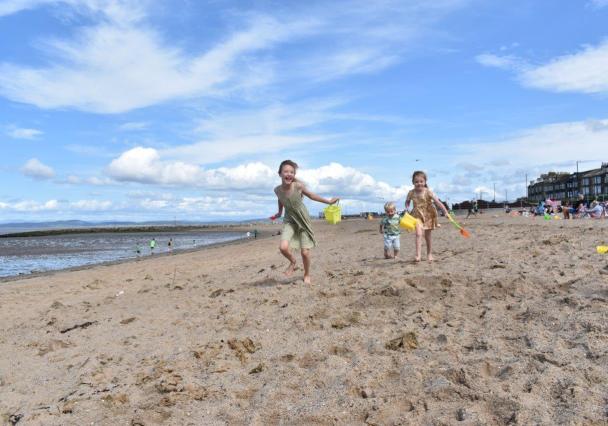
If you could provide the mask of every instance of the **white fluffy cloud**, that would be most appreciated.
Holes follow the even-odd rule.
[[[24,166],[21,168],[21,172],[25,175],[37,179],[49,179],[55,176],[54,170],[50,167],[44,164],[37,159],[33,158],[26,162]]]
[[[33,8],[46,3],[52,3],[54,0],[5,0],[0,3],[0,17],[10,15],[24,10]]]
[[[332,135],[319,132],[318,127],[330,121],[342,119],[335,109],[346,102],[339,98],[327,98],[318,100],[293,103],[275,103],[270,106],[210,115],[201,119],[195,133],[201,140],[194,143],[163,150],[162,155],[169,158],[203,164],[216,163],[231,158],[240,158],[283,150],[287,147],[293,148],[306,145],[326,143],[332,139]]]
[[[126,23],[136,20],[141,19],[144,14],[143,6],[147,3],[147,0],[3,0],[0,4],[0,17],[13,14],[47,5],[54,6],[61,5],[65,5],[75,9],[82,13],[95,14],[101,14],[115,22]]]
[[[118,113],[159,103],[172,99],[206,95],[218,92],[223,84],[231,80],[236,86],[242,73],[237,72],[239,58],[246,53],[267,48],[280,41],[296,35],[303,25],[279,22],[271,18],[257,17],[250,20],[247,28],[233,34],[207,51],[196,56],[191,56],[163,39],[159,33],[133,17],[131,2],[111,1],[70,2],[100,13],[106,17],[99,25],[85,28],[72,40],[49,40],[45,42],[45,52],[58,60],[48,67],[30,68],[8,63],[0,64],[0,93],[10,99],[46,108],[71,107],[82,110],[101,113]]]
[[[313,191],[325,194],[362,200],[378,202],[384,200],[391,200],[404,199],[410,186],[395,187],[384,182],[378,181],[370,175],[359,171],[351,167],[346,167],[338,163],[332,163],[315,169],[304,170],[298,175]]]
[[[149,122],[126,122],[119,126],[119,130],[124,131],[137,131],[144,130],[148,128],[150,124]]]
[[[536,167],[545,167],[562,164],[574,165],[576,160],[588,160],[605,161],[608,153],[608,119],[557,123],[522,131],[506,137],[500,141],[489,141],[477,144],[462,145],[463,153],[461,160],[484,165],[493,162],[507,159],[508,163],[501,161],[502,165],[497,167],[509,169],[516,165],[523,168]]]
[[[484,191],[484,199],[491,199],[493,195],[493,183],[496,183],[496,199],[504,199],[505,193],[512,200],[525,194],[526,174],[529,181],[548,171],[562,171],[573,172],[576,168],[576,161],[580,160],[580,171],[598,167],[608,159],[608,119],[557,123],[524,130],[505,136],[498,140],[484,140],[477,143],[461,144],[456,148],[460,153],[454,160],[456,166],[451,176],[432,184],[436,185],[435,191],[446,193],[452,200],[472,198],[480,189]]]
[[[197,165],[180,161],[163,161],[158,151],[153,148],[136,147],[124,153],[109,164],[107,171],[110,176],[119,181],[166,185],[184,185],[194,187],[201,187],[209,189],[225,189],[269,188],[277,174],[267,166],[261,163],[250,163],[231,168],[224,167],[207,170]]]
[[[69,203],[69,208],[74,210],[93,211],[102,211],[109,210],[113,205],[112,201],[106,200],[81,200]]]
[[[108,200],[89,200],[67,201],[61,201],[54,199],[44,201],[24,200],[13,202],[0,202],[0,209],[8,211],[30,213],[56,211],[65,211],[63,212],[76,211],[81,212],[86,211],[90,212],[99,211],[107,211],[113,207],[113,202]]]
[[[40,202],[29,200],[25,201],[21,201],[13,203],[3,203],[2,207],[7,210],[11,210],[19,212],[36,212],[57,210],[60,205],[59,201],[55,200],[49,200],[44,202]]]
[[[44,133],[41,131],[36,129],[26,128],[22,128],[11,126],[7,130],[7,135],[12,138],[17,139],[24,139],[31,140],[36,138],[42,135]]]
[[[225,167],[206,169],[196,165],[179,161],[164,161],[158,151],[152,148],[137,147],[126,152],[111,162],[107,169],[110,176],[119,181],[166,185],[184,186],[218,190],[241,190],[270,191],[279,181],[276,170],[260,162],[242,164],[231,168]],[[312,191],[327,194],[363,200],[403,199],[409,187],[394,187],[384,182],[378,181],[368,174],[363,173],[351,167],[346,167],[337,163],[333,163],[314,169],[301,170],[297,175]]]
[[[608,39],[596,46],[586,46],[580,51],[572,54],[560,56],[543,65],[532,65],[521,59],[511,56],[501,56],[490,54],[479,55],[476,59],[482,65],[512,70],[516,73],[519,80],[524,86],[558,92],[574,92],[590,94],[608,93]]]
[[[590,0],[590,5],[595,8],[602,8],[608,6],[608,0]]]
[[[74,14],[84,15],[87,25],[70,38],[54,39],[47,36],[40,44],[47,64],[35,67],[6,62],[0,64],[0,94],[10,99],[48,109],[65,107],[100,113],[120,113],[172,100],[197,97],[231,95],[275,83],[292,84],[339,78],[348,75],[375,72],[400,61],[408,50],[416,47],[416,42],[440,18],[471,0],[460,0],[363,2],[354,0],[346,3],[302,2],[291,7],[260,11],[245,10],[233,14],[227,30],[228,35],[203,51],[189,53],[179,47],[180,41],[170,40],[153,25],[147,15],[147,1],[123,0],[6,0],[0,6],[0,16],[48,4],[65,6]],[[297,55],[273,50],[279,45],[304,40],[307,47]]]
[[[479,55],[475,58],[481,65],[503,69],[519,69],[522,65],[521,60],[513,56],[507,55],[497,55],[488,53]]]

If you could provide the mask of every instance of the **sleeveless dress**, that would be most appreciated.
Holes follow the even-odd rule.
[[[284,224],[281,236],[281,241],[289,241],[289,247],[292,249],[310,249],[317,245],[311,225],[309,213],[303,202],[303,196],[301,190],[296,187],[298,186],[293,184],[293,189],[288,197],[282,190],[280,186],[275,188],[275,192],[285,209]]]
[[[412,216],[413,216],[420,220],[425,230],[432,230],[437,228],[437,212],[433,202],[433,198],[432,193],[429,189],[425,189],[422,194],[417,194],[414,190],[410,190],[406,199],[411,199],[413,202],[413,207]]]

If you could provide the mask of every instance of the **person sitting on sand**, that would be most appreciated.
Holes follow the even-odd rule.
[[[408,209],[410,202],[413,202],[412,215],[420,220],[416,227],[416,252],[415,261],[420,263],[421,257],[422,237],[424,232],[427,249],[427,261],[433,261],[431,242],[431,234],[432,230],[437,228],[437,211],[433,205],[433,203],[442,209],[447,218],[449,213],[443,204],[427,186],[427,175],[422,171],[414,171],[412,178],[412,182],[414,185],[414,189],[410,190],[405,201],[405,208]]]
[[[590,209],[585,210],[585,214],[589,216],[590,218],[595,219],[599,219],[603,217],[605,213],[604,210],[603,206],[596,200],[594,200],[591,204]]]
[[[580,194],[579,193],[578,199],[573,205],[573,206],[570,211],[571,215],[575,218],[580,218],[584,212],[585,208],[584,195]]]
[[[311,284],[310,269],[311,262],[309,250],[317,245],[311,225],[309,213],[303,202],[304,195],[312,200],[327,204],[335,204],[340,198],[326,199],[308,190],[302,182],[296,179],[295,175],[298,167],[297,163],[290,160],[284,160],[280,165],[278,173],[281,178],[281,184],[274,189],[278,199],[278,212],[269,218],[273,221],[280,217],[285,209],[284,225],[281,234],[281,240],[279,248],[282,255],[286,257],[290,263],[285,272],[285,276],[291,276],[296,268],[296,259],[290,251],[292,249],[300,249],[304,268],[304,283]]]
[[[387,215],[382,220],[379,227],[380,233],[384,235],[384,255],[385,259],[397,258],[400,248],[400,230],[399,223],[401,218],[396,211],[396,207],[394,202],[388,202],[384,205],[384,209]]]

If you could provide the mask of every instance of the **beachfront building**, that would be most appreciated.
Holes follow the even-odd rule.
[[[529,201],[536,202],[543,201],[547,199],[551,199],[559,201],[574,200],[579,194],[583,194],[586,200],[591,200],[597,198],[600,200],[608,199],[608,163],[603,163],[600,168],[577,173],[555,172],[550,172],[541,175],[538,179],[531,181],[528,187],[528,197]]]

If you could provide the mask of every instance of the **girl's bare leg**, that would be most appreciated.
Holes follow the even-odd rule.
[[[304,269],[304,283],[307,284],[311,284],[310,270],[310,266],[311,262],[310,253],[309,249],[303,249],[302,248],[301,253]]]
[[[279,248],[280,252],[284,256],[289,260],[290,264],[284,273],[285,276],[289,276],[293,275],[296,267],[296,259],[291,252],[289,248],[289,241],[281,241]]]
[[[427,249],[427,260],[429,261],[433,261],[434,259],[432,255],[431,234],[432,230],[428,229],[430,230],[425,230],[425,238]]]
[[[416,248],[416,255],[415,260],[416,262],[420,262],[421,258],[422,240],[423,229],[421,225],[417,223],[416,228],[416,242],[415,240]]]

